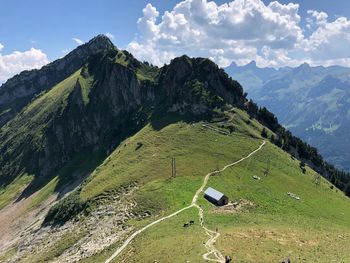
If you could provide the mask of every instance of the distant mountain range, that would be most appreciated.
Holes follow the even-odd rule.
[[[249,97],[255,101],[261,106],[265,106],[271,111],[275,113],[281,123],[287,128],[310,144],[317,147],[323,156],[330,162],[342,169],[350,170],[350,136],[349,132],[350,126],[350,68],[338,66],[324,67],[320,66],[316,67],[312,67],[305,63],[296,68],[284,67],[279,69],[269,68],[261,68],[257,67],[255,61],[243,66],[239,66],[233,64],[226,68],[227,73],[240,82],[247,92]]]

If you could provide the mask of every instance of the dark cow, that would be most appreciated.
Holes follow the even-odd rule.
[[[225,263],[230,263],[232,260],[230,256],[225,256]]]

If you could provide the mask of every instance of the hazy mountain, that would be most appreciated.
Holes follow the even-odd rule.
[[[295,68],[285,67],[278,70],[271,68],[260,68],[253,62],[245,66],[239,67],[234,64],[225,69],[229,74],[240,82],[248,93],[249,97],[256,101],[260,105],[265,106],[270,110],[275,113],[281,123],[291,131],[319,149],[326,159],[343,169],[350,170],[350,164],[348,160],[350,159],[350,136],[347,131],[350,126],[350,69],[338,66],[326,67],[312,67],[305,63]]]

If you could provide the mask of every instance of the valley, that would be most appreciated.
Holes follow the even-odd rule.
[[[316,147],[329,162],[344,170],[350,171],[349,161],[349,139],[347,131],[350,126],[349,112],[350,69],[345,67],[338,66],[324,67],[323,66],[313,67],[305,63],[297,67],[283,67],[279,69],[269,68],[261,68],[257,67],[255,61],[243,66],[231,65],[225,69],[232,77],[240,82],[253,100],[275,113],[279,120],[285,127],[310,144]]]

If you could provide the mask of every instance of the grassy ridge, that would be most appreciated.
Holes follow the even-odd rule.
[[[201,197],[199,201],[206,211],[206,223],[211,229],[219,228],[222,235],[218,242],[218,248],[226,254],[233,255],[238,262],[257,261],[268,262],[280,260],[288,256],[295,260],[316,260],[328,253],[323,262],[336,258],[341,259],[346,258],[346,243],[343,239],[349,241],[350,235],[350,207],[349,200],[339,191],[331,187],[330,183],[322,179],[318,187],[314,182],[315,172],[308,167],[304,175],[299,166],[299,162],[269,142],[263,149],[251,158],[210,179],[208,185],[224,192],[232,200],[246,199],[254,203],[254,208],[245,209],[240,213],[217,213],[209,203]],[[262,127],[255,123],[249,123],[246,115],[236,109],[231,121],[237,129],[231,137],[203,128],[202,123],[191,124],[179,123],[172,124],[158,131],[153,130],[152,126],[148,126],[120,146],[94,174],[92,180],[82,189],[81,198],[90,198],[106,191],[134,181],[138,182],[141,187],[134,197],[138,204],[137,210],[150,211],[154,216],[146,220],[128,222],[138,228],[161,216],[166,215],[189,204],[195,192],[200,185],[205,174],[215,169],[218,161],[220,167],[239,159],[258,147],[263,139],[256,140],[252,139]],[[141,260],[167,262],[172,258],[200,262],[202,253],[195,246],[204,244],[199,229],[193,228],[189,237],[183,231],[183,223],[193,219],[197,219],[195,211],[187,212],[148,230],[135,239],[115,262],[121,262],[126,259],[137,262]],[[177,159],[177,177],[170,178],[170,159],[173,155]],[[191,249],[186,253],[174,245],[175,240],[179,244],[187,244]],[[269,159],[271,168],[269,175],[264,177],[263,172]],[[286,192],[292,192],[301,197],[300,202],[288,196]],[[252,175],[259,175],[263,180],[253,180]],[[138,142],[142,142],[143,146],[136,150]],[[319,243],[318,238],[329,238]],[[222,129],[220,122],[217,127]]]
[[[260,132],[255,128],[250,126],[246,133],[244,138],[240,132],[236,136],[232,136],[227,140],[228,136],[216,132],[203,127],[201,122],[197,123],[193,123],[177,122],[169,125],[159,130],[155,130],[150,124],[139,132],[122,143],[105,161],[101,166],[96,169],[88,183],[82,187],[81,198],[85,200],[99,195],[121,186],[137,182],[142,185],[149,181],[155,184],[159,181],[168,183],[172,181],[176,181],[178,177],[185,180],[188,177],[198,180],[202,180],[202,175],[212,170],[216,169],[217,162],[224,163],[228,163],[241,157],[241,151],[247,152],[258,147],[261,141],[252,138]],[[177,175],[175,179],[171,177],[171,158],[176,157],[177,167]],[[218,153],[217,149],[222,149],[222,152]],[[146,184],[145,187],[155,188]],[[238,117],[244,119],[243,115]],[[139,143],[143,145],[138,148]],[[240,124],[233,125],[238,127]]]

